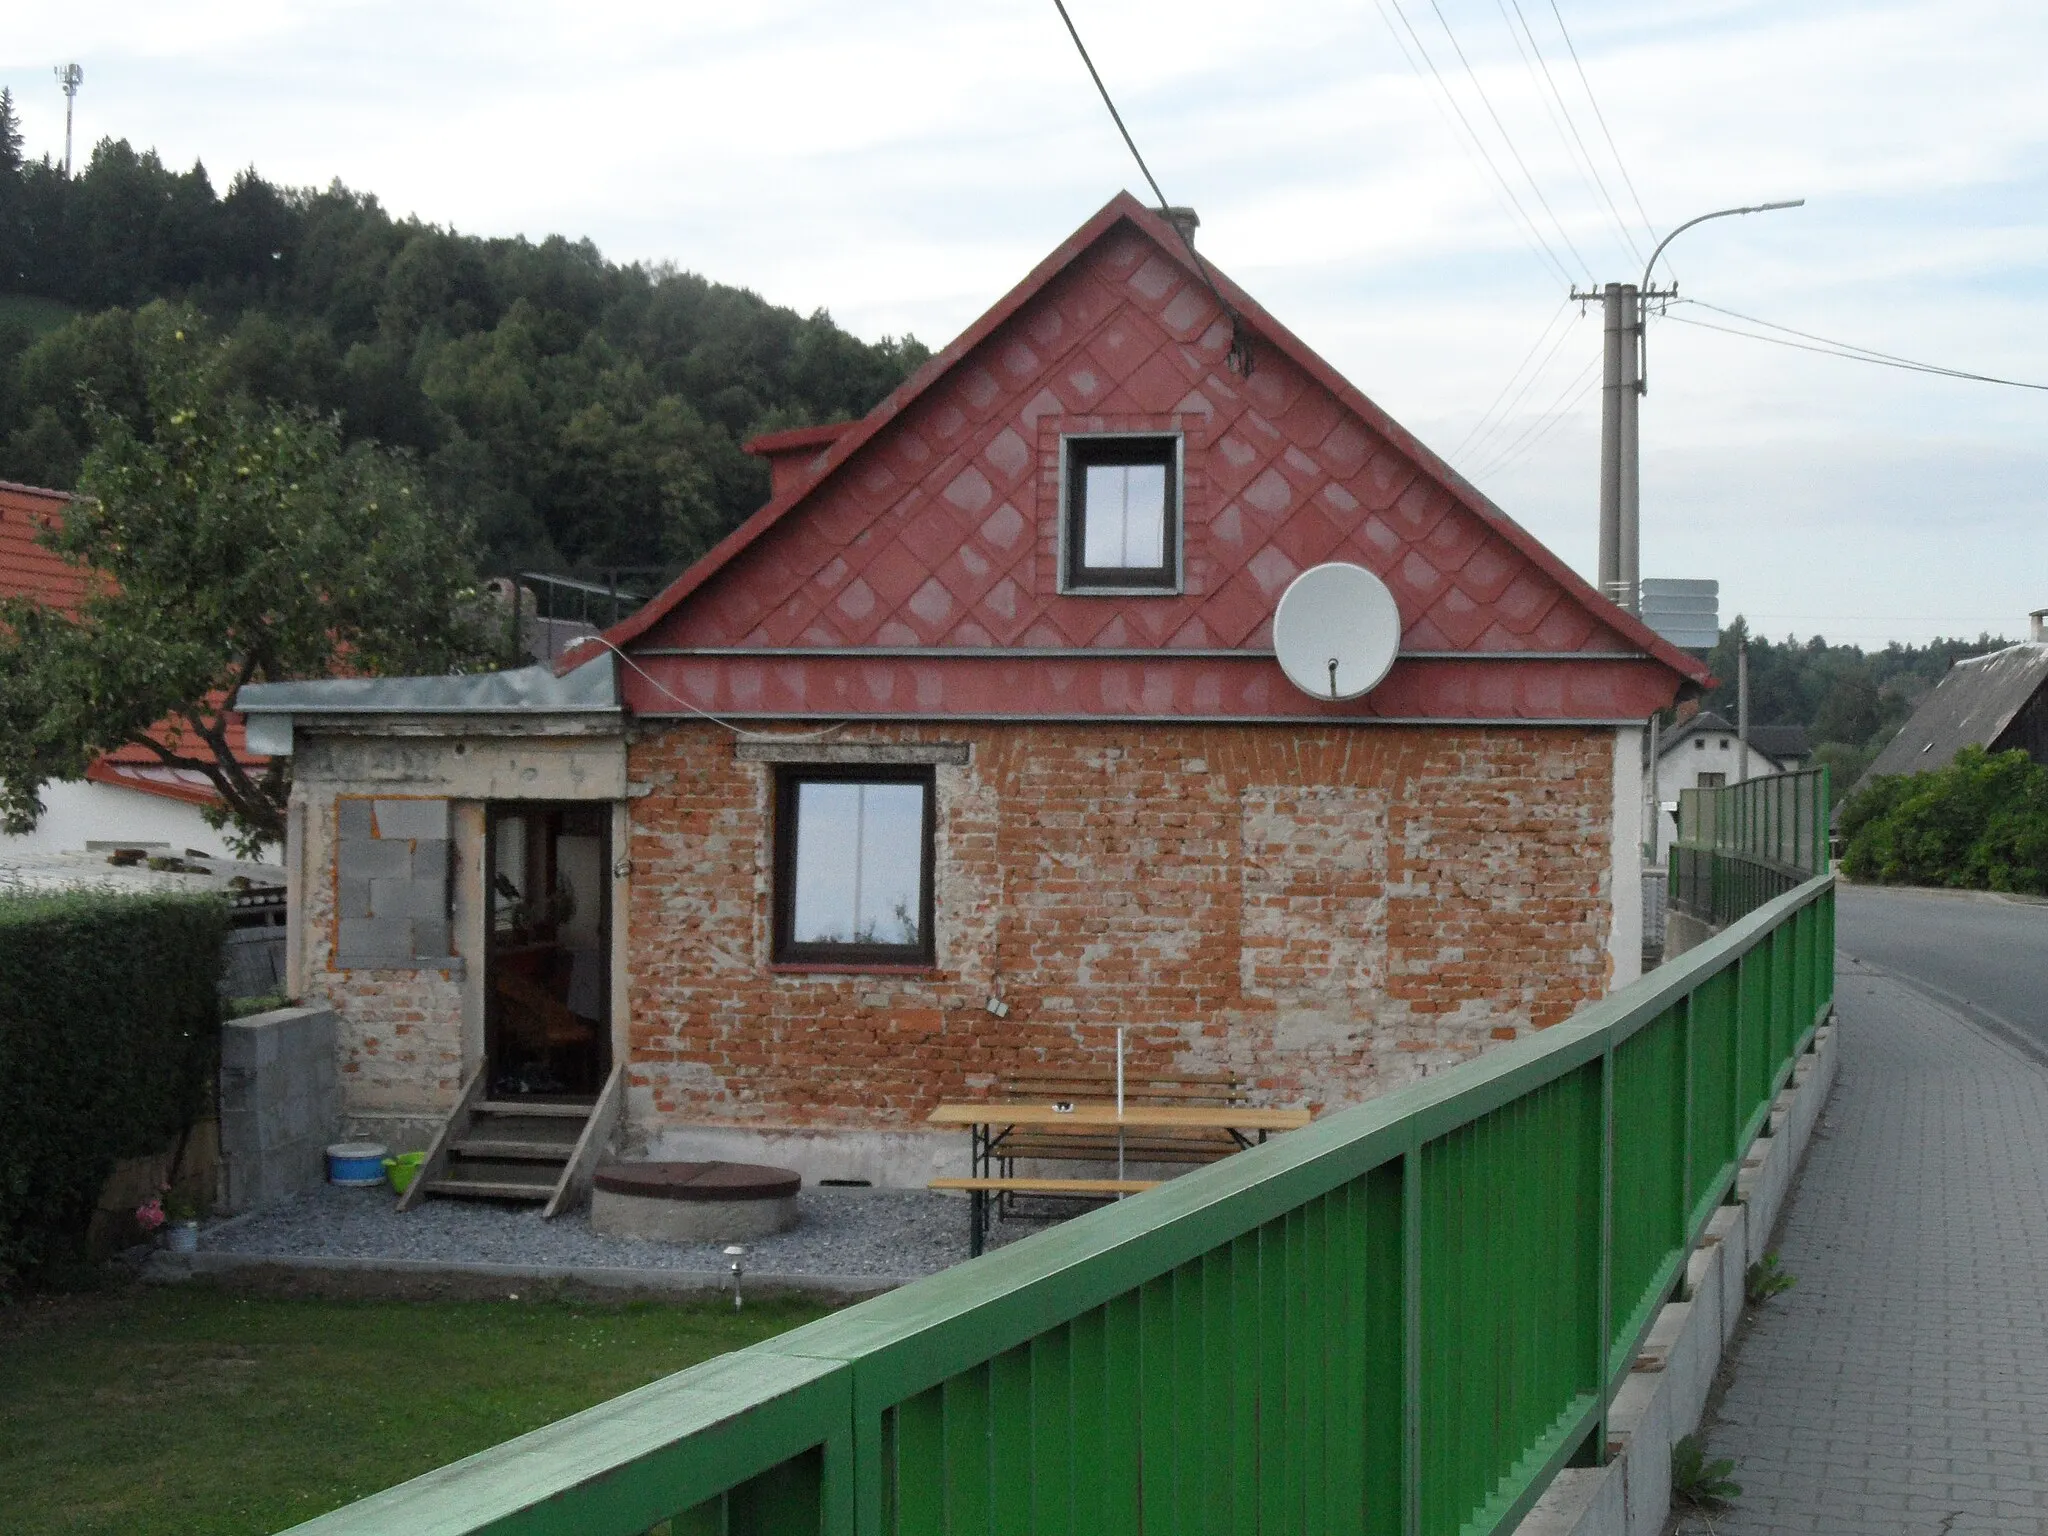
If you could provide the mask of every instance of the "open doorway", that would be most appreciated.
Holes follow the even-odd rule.
[[[492,1099],[594,1100],[610,1070],[610,806],[601,803],[557,804],[509,802],[489,806],[487,828],[490,934],[487,959],[485,1037],[487,1090]]]

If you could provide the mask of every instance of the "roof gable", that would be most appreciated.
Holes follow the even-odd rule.
[[[1121,195],[969,331],[865,419],[810,442],[761,446],[809,451],[797,465],[777,457],[777,493],[763,510],[609,638],[636,653],[894,650],[983,656],[1227,652],[1270,662],[1270,616],[1283,589],[1303,568],[1348,559],[1378,572],[1401,606],[1405,655],[1654,658],[1664,698],[1705,670],[1605,600],[1223,278],[1219,283],[1261,342],[1249,379],[1225,369],[1231,326],[1166,224]],[[1133,599],[1062,595],[1058,589],[1060,435],[1104,431],[1181,432],[1185,445],[1183,592]],[[1603,713],[1597,700],[1568,705],[1553,678],[1543,686],[1561,712]],[[1498,714],[1545,714],[1539,700],[1501,700]],[[635,706],[662,713],[659,699],[635,698]]]

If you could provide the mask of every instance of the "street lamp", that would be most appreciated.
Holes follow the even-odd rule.
[[[1645,266],[1642,282],[1638,291],[1642,308],[1639,326],[1637,394],[1647,394],[1647,325],[1648,303],[1655,295],[1651,287],[1653,269],[1659,257],[1678,235],[1699,224],[1716,219],[1804,207],[1805,199],[1800,198],[1714,211],[1698,216],[1677,226],[1658,243]],[[1677,292],[1674,284],[1672,296]]]
[[[1653,250],[1640,285],[1607,283],[1599,293],[1572,291],[1580,300],[1602,299],[1604,358],[1601,436],[1599,590],[1632,612],[1640,611],[1639,566],[1640,497],[1638,398],[1646,392],[1646,321],[1650,300],[1675,297],[1676,288],[1660,294],[1649,286],[1656,261],[1679,234],[1709,220],[1804,206],[1804,198],[1713,211],[1676,226]]]

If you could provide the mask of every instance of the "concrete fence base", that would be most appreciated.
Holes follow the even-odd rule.
[[[1766,1132],[1753,1143],[1742,1164],[1735,1193],[1738,1203],[1719,1208],[1687,1264],[1685,1300],[1664,1306],[1609,1410],[1609,1462],[1600,1468],[1566,1468],[1517,1528],[1517,1536],[1658,1536],[1671,1512],[1670,1448],[1698,1427],[1726,1346],[1733,1337],[1745,1308],[1747,1268],[1764,1253],[1837,1072],[1837,1036],[1833,1023],[1819,1029],[1812,1049],[1797,1060],[1791,1082],[1775,1102]]]

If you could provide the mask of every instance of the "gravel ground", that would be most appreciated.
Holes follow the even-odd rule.
[[[200,1234],[200,1250],[258,1255],[270,1258],[330,1257],[668,1270],[723,1273],[728,1263],[717,1243],[679,1243],[607,1237],[591,1231],[587,1210],[543,1222],[536,1207],[477,1200],[431,1199],[401,1216],[387,1191],[327,1187],[265,1210],[207,1225]],[[942,1270],[967,1258],[967,1201],[921,1190],[822,1188],[799,1193],[799,1224],[788,1232],[748,1243],[747,1268],[757,1274],[913,1277]],[[996,1222],[990,1242],[1000,1245],[1042,1229],[1044,1222]]]

